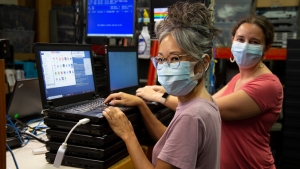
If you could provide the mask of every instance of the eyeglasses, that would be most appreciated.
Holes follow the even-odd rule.
[[[153,64],[156,69],[161,70],[163,67],[163,63],[166,62],[167,62],[168,66],[174,69],[178,68],[180,64],[180,59],[185,56],[187,56],[190,54],[180,55],[176,54],[172,54],[167,57],[169,58],[163,58],[159,56],[153,57],[152,56],[151,60]]]

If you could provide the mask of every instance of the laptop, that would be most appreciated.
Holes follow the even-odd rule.
[[[14,87],[13,92],[9,101],[7,115],[12,119],[17,119],[23,121],[30,120],[30,118],[41,118],[42,116],[41,112],[42,110],[42,105],[39,86],[39,82],[37,78],[34,78],[30,79],[25,79],[17,80]]]
[[[106,46],[105,49],[106,65],[108,85],[108,89],[109,93],[112,93],[123,92],[135,95],[136,91],[139,87],[139,76],[138,57],[138,47],[136,46]]]
[[[102,114],[102,111],[108,106],[102,103],[106,98],[101,98],[98,93],[95,80],[93,57],[92,56],[91,45],[87,44],[66,44],[58,43],[60,44],[48,43],[35,43],[34,48],[35,56],[39,79],[41,97],[44,115],[50,117],[64,119],[73,121],[77,121],[83,118],[89,118],[91,123],[99,123],[105,119]],[[131,107],[120,107],[123,112],[128,113],[135,108]]]
[[[136,94],[136,91],[139,87],[139,75],[138,52],[138,46],[105,46],[105,53],[106,65],[108,85],[107,84],[109,93],[123,92],[134,95]],[[144,100],[147,105],[148,105],[150,109],[156,108],[159,104],[157,102],[153,102]]]

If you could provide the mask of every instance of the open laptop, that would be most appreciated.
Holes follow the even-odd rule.
[[[7,115],[12,119],[18,119],[22,121],[30,120],[30,118],[41,118],[42,116],[41,112],[42,110],[42,105],[40,93],[39,82],[37,78],[33,78],[31,79],[25,79],[17,80],[15,84],[14,89],[9,102],[8,107]]]
[[[91,45],[85,44],[68,44],[38,43],[34,43],[34,49],[37,67],[41,94],[41,98],[45,116],[70,120],[77,121],[83,118],[89,118],[92,123],[98,123],[104,119],[102,112],[107,106],[103,104],[104,98],[100,98],[96,87],[92,54]],[[134,108],[131,107],[120,107],[124,112],[128,112]]]
[[[106,46],[105,49],[106,65],[108,85],[107,84],[109,93],[125,92],[126,93],[134,95],[136,94],[136,91],[139,87],[139,75],[138,52],[138,47],[136,46]],[[148,105],[151,110],[153,106],[154,105],[158,105],[158,103],[156,102],[150,102],[145,100],[146,104]]]
[[[137,88],[138,90],[139,84],[139,76],[138,57],[138,50],[137,46],[106,46],[105,48],[106,64],[107,75],[108,85],[108,91],[111,93],[123,92],[135,95]]]

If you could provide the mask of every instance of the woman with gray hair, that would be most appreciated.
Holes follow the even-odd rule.
[[[124,113],[118,108],[114,107],[110,107],[104,110],[103,113],[113,130],[125,143],[133,164],[136,169],[146,169],[150,168],[167,169],[180,168],[189,169],[193,168],[202,169],[220,169],[220,154],[221,122],[220,113],[215,101],[207,91],[204,85],[205,77],[205,73],[209,66],[213,38],[220,34],[220,30],[212,26],[212,18],[210,8],[206,8],[203,3],[197,2],[193,3],[189,2],[178,2],[168,8],[168,16],[162,21],[156,24],[155,30],[159,43],[159,49],[158,56],[152,58],[152,62],[156,66],[159,81],[169,94],[177,96],[178,100],[178,106],[174,116],[167,128],[155,117],[146,104],[140,97],[123,93],[117,93],[109,95],[104,102],[113,105],[138,106],[148,132],[152,137],[157,142],[153,150],[152,157],[152,165],[148,160],[141,148],[135,134],[131,124]]]
[[[231,49],[232,55],[231,62],[236,62],[239,68],[239,73],[234,76],[223,88],[213,95],[219,109],[222,121],[221,154],[221,169],[261,168],[268,169],[274,169],[276,168],[270,145],[270,132],[271,128],[276,122],[282,110],[283,94],[283,88],[277,76],[273,74],[263,62],[269,49],[271,48],[274,36],[274,29],[272,23],[268,21],[266,17],[255,15],[249,15],[239,21],[232,29],[232,45]],[[164,98],[167,95],[163,93],[169,90],[156,85],[154,86],[148,86],[138,89],[136,95],[150,101],[159,101],[168,107],[175,110],[178,104],[177,97],[171,96]]]

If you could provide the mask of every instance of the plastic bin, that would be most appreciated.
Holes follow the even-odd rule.
[[[52,10],[56,11],[57,21],[57,27],[60,28],[71,28],[75,26],[75,11],[74,7],[70,6],[71,7],[65,6],[61,7],[57,6],[53,6],[55,7],[52,7]]]
[[[33,30],[33,23],[35,11],[33,8],[30,8],[13,5],[0,5],[0,29],[16,29],[29,30]]]
[[[14,46],[14,52],[17,53],[31,53],[33,50],[33,45],[35,32],[34,31],[22,30],[4,29],[2,30],[0,30],[0,38],[7,39],[9,40],[10,44]]]
[[[25,74],[25,78],[37,78],[38,76],[37,72],[36,63],[32,61],[15,61],[14,64],[17,65],[23,65],[23,69]]]
[[[232,43],[232,38],[231,31],[232,27],[237,23],[235,22],[216,22],[215,21],[214,26],[221,29],[222,31],[221,38],[220,36],[219,43],[216,44],[217,47],[231,47]]]
[[[278,7],[276,8],[262,8],[256,9],[256,14],[262,16],[263,16],[269,19],[281,19],[285,20],[286,19],[291,20],[289,19],[295,18],[297,20],[298,15],[298,11],[297,7]]]
[[[75,27],[71,28],[58,28],[58,43],[75,43]]]
[[[214,7],[215,12],[214,17],[215,15],[215,21],[218,22],[223,21],[228,22],[237,21],[246,16],[250,14],[252,4],[252,0],[229,0],[225,1],[221,0],[217,0]]]

